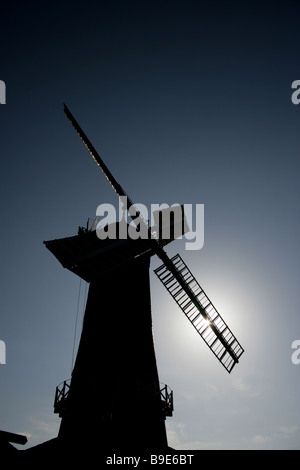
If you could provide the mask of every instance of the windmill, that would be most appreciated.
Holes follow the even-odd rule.
[[[193,326],[225,369],[230,373],[244,351],[242,347],[219,313],[179,255],[169,258],[163,246],[175,239],[171,234],[169,240],[163,240],[159,236],[153,236],[153,229],[140,216],[132,200],[116,180],[65,104],[64,111],[89,152],[116,192],[125,201],[127,210],[134,224],[148,233],[149,237],[136,239],[122,238],[99,240],[95,230],[80,227],[77,236],[43,242],[63,266],[90,284],[81,337],[71,380],[63,382],[56,390],[54,409],[62,419],[58,436],[59,443],[67,443],[71,446],[76,442],[86,448],[97,443],[106,449],[166,449],[168,445],[164,420],[173,413],[173,393],[166,385],[160,384],[158,374],[153,342],[149,277],[150,258],[156,254],[163,263],[154,272]],[[186,229],[184,217],[173,221],[173,225],[182,224],[182,234]]]

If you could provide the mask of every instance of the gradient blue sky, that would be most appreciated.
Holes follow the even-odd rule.
[[[299,38],[300,10],[298,1],[266,2],[122,1],[28,1],[1,6],[1,76],[7,87],[7,104],[0,107],[1,196],[0,339],[6,342],[7,364],[0,366],[0,429],[29,435],[28,447],[56,436],[60,420],[53,412],[55,385],[70,377],[80,278],[63,269],[41,242],[75,234],[79,225],[85,225],[88,217],[94,217],[99,203],[118,203],[116,196],[78,138],[64,114],[62,102],[67,104],[125,190],[138,203],[205,204],[205,243],[201,251],[187,251],[179,240],[167,248],[168,255],[180,253],[246,350],[239,363],[230,375],[223,369],[152,272],[151,276],[154,334],[160,379],[174,389],[175,413],[167,422],[169,444],[178,449],[300,449],[300,412],[299,405],[300,365],[292,364],[292,342],[300,338],[299,297],[299,131],[300,107],[291,103],[291,83],[299,78]],[[85,287],[82,283],[78,324],[82,323]],[[152,269],[161,263],[153,257]]]

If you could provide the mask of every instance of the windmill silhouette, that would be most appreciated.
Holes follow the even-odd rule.
[[[154,229],[140,218],[131,199],[111,173],[65,104],[64,112],[94,159],[118,195],[126,201],[128,213],[134,215],[132,222],[148,233],[148,238],[121,238],[100,240],[95,230],[80,227],[77,236],[43,242],[61,264],[90,284],[81,337],[71,380],[62,383],[56,390],[54,409],[62,419],[57,440],[64,446],[73,447],[77,441],[81,447],[86,449],[96,444],[106,450],[126,450],[130,449],[149,450],[168,449],[165,425],[165,418],[173,414],[173,392],[159,381],[153,342],[149,274],[150,258],[156,254],[163,264],[154,271],[193,326],[226,370],[230,373],[244,351],[242,347],[179,255],[169,258],[163,247],[175,238],[175,225],[181,225],[183,234],[186,230],[184,215],[172,222],[173,231],[168,240],[163,240],[159,235],[153,236]]]

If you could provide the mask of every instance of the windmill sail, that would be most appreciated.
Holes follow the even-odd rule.
[[[186,266],[178,254],[175,258],[170,259],[158,240],[152,237],[151,228],[147,226],[151,247],[155,253],[162,261],[163,265],[155,271],[176,301],[179,302],[179,290],[182,294],[183,302],[179,304],[194,326],[228,372],[230,372],[239,359],[244,350],[237,341],[225,323]],[[119,196],[126,196],[127,208],[130,214],[129,208],[134,205],[132,201],[122,187],[116,180],[107,167],[98,153],[65,104],[64,109],[66,115],[82,140],[87,149]],[[188,306],[192,306],[193,312],[188,310]],[[137,224],[136,219],[132,218],[133,222]],[[140,218],[138,223],[144,223]],[[204,296],[199,296],[200,290]]]
[[[85,146],[101,170],[116,192],[120,196],[126,196],[128,203],[128,208],[134,204],[132,202],[124,190],[119,184],[114,177],[90,141],[79,125],[78,123],[66,105],[64,103],[64,111],[74,128],[83,142]]]
[[[224,367],[230,373],[234,366],[238,361],[244,350],[218,312],[195,278],[181,258],[179,253],[171,259],[177,271],[184,281],[190,292],[184,289],[168,268],[164,264],[155,270],[156,274],[200,335]]]

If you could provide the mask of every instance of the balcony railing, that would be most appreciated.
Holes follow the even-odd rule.
[[[58,413],[61,418],[65,410],[69,394],[70,388],[71,378],[63,382],[56,387],[55,397],[54,404],[54,413]],[[160,398],[162,407],[162,411],[165,418],[173,415],[174,406],[173,401],[173,391],[165,384],[160,384]]]

